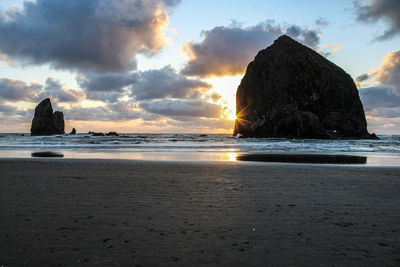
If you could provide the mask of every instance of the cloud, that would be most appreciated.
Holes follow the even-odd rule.
[[[392,51],[385,56],[378,70],[377,69],[375,73],[376,77],[376,80],[382,83],[383,84],[390,86],[399,94],[400,94],[400,51]]]
[[[367,88],[363,88],[359,90],[359,94],[365,110],[368,111],[375,109],[384,108],[395,108],[400,107],[400,95],[396,94],[391,88],[383,87],[371,87]]]
[[[32,118],[27,115],[29,114],[33,114],[35,110],[28,109],[30,110],[25,110],[21,109],[15,105],[14,104],[10,104],[4,101],[0,101],[0,127],[2,130],[2,132],[9,132],[15,130],[15,127],[11,127],[11,125],[15,126],[19,124],[21,124],[30,123]]]
[[[110,111],[114,112],[119,115],[119,119],[126,120],[139,119],[139,118],[145,121],[151,121],[159,119],[160,117],[159,115],[155,114],[148,113],[143,110],[139,108],[137,103],[121,102],[120,100],[120,102],[109,104],[107,106]]]
[[[273,21],[267,21],[254,26],[244,28],[240,24],[234,23],[228,27],[222,26],[215,27],[208,31],[203,31],[203,40],[200,42],[187,41],[182,49],[187,54],[188,61],[180,73],[185,75],[206,77],[213,76],[221,76],[242,74],[250,61],[254,58],[258,51],[272,44],[276,38],[285,33],[305,44],[314,48],[319,44],[319,36],[317,30],[311,30],[293,25],[285,29],[281,26],[276,26]]]
[[[320,40],[319,33],[315,30],[310,30],[306,28],[303,28],[299,26],[295,25],[294,25],[286,29],[286,34],[295,39],[299,41],[305,45],[314,48],[316,48],[319,43],[319,38]]]
[[[316,25],[320,26],[321,27],[325,27],[329,25],[329,21],[325,18],[321,17],[319,18],[315,21]]]
[[[131,95],[137,100],[143,100],[167,98],[199,98],[202,93],[212,88],[211,84],[195,79],[190,79],[178,73],[170,66],[167,66],[159,70],[152,70],[141,72],[138,82],[132,84]]]
[[[85,75],[78,75],[76,78],[78,84],[85,92],[88,99],[102,101],[110,103],[114,103],[119,101],[119,99],[130,93],[125,89],[138,80],[138,75],[132,73],[126,73],[120,74],[116,73],[100,74],[89,73]]]
[[[400,95],[400,51],[391,51],[384,57],[379,68],[374,68],[368,73],[361,74],[356,77],[356,81],[360,86],[364,82],[374,79],[377,83],[378,81],[381,86],[389,87],[393,89],[396,93]]]
[[[372,0],[365,5],[358,1],[354,1],[354,8],[356,12],[357,16],[357,20],[367,23],[371,23],[376,22],[382,20],[388,23],[389,25],[388,29],[387,29],[375,39],[380,41],[389,39],[400,33],[400,0]]]
[[[361,82],[363,82],[369,79],[370,77],[370,75],[366,73],[365,74],[361,74],[356,77],[356,81]]]
[[[337,52],[345,46],[335,43],[329,43],[331,44],[326,44],[322,45],[321,49],[331,49],[333,54]],[[329,52],[328,53],[329,55]]]
[[[216,118],[220,117],[222,109],[220,105],[200,100],[156,100],[149,102],[144,102],[140,104],[140,107],[149,112],[166,116],[174,117],[178,116],[195,117],[199,117]]]
[[[400,128],[400,118],[391,118],[373,117],[369,117],[368,120],[368,128],[372,129],[376,132],[380,134],[395,135],[399,134]]]
[[[42,89],[42,85],[31,83],[33,84],[28,84],[21,80],[16,79],[0,78],[0,100],[13,101],[13,102],[18,101],[31,101],[36,98],[37,93]]]
[[[110,122],[121,121],[127,121],[146,118],[150,119],[149,114],[145,114],[143,111],[132,109],[128,106],[123,109],[125,110],[116,110],[109,106],[102,106],[100,107],[94,107],[88,108],[80,107],[76,107],[69,109],[63,109],[64,117],[69,120],[88,121],[106,121]],[[158,117],[153,115],[151,118],[155,119]]]
[[[176,6],[181,1],[167,0],[84,0],[55,1],[51,0],[38,0],[34,2],[25,1],[22,9],[14,8],[0,14],[0,53],[24,63],[41,65],[42,64],[51,64],[54,68],[71,69],[83,69],[99,71],[117,71],[130,70],[136,67],[135,55],[140,54],[150,56],[160,51],[167,42],[163,29],[168,25],[168,10]]]
[[[176,129],[182,131],[182,129],[186,129],[186,132],[188,132],[201,133],[199,132],[209,133],[213,132],[218,129],[222,130],[224,132],[228,129],[232,129],[233,125],[232,121],[228,121],[223,119],[215,118],[198,118],[195,120],[169,120],[168,119],[167,124],[171,126],[176,127]]]
[[[63,88],[62,84],[57,80],[51,77],[48,77],[45,83],[44,90],[40,95],[40,99],[44,98],[49,97],[55,101],[56,102],[63,102],[76,103],[80,101],[85,98],[85,94],[82,91],[78,90]]]
[[[374,68],[368,73],[357,76],[356,82],[360,83],[374,79],[374,81],[379,85],[359,89],[359,95],[364,107],[365,112],[367,116],[369,125],[378,133],[392,133],[400,128],[400,122],[398,118],[400,117],[400,51],[392,51],[385,56],[379,68]],[[393,127],[389,127],[388,125],[394,125]]]
[[[32,102],[36,102],[48,97],[52,99],[54,103],[59,102],[65,102],[76,103],[85,98],[85,94],[79,90],[69,89],[63,88],[59,81],[51,77],[46,79],[45,84],[41,84],[33,83],[29,84],[21,80],[16,79],[0,78],[0,100],[12,102],[21,101]]]
[[[392,88],[382,87],[371,87],[367,88],[359,89],[360,98],[363,104],[369,127],[371,131],[376,132],[382,134],[397,134],[400,127],[400,123],[399,119],[400,115],[400,95],[396,94]]]
[[[163,67],[165,68],[121,74],[96,74],[90,73],[85,76],[78,76],[77,81],[86,94],[89,99],[100,100],[107,103],[105,118],[113,118],[117,120],[126,119],[129,114],[134,114],[129,119],[141,118],[143,120],[152,120],[167,117],[180,120],[196,117],[219,118],[223,110],[221,106],[215,103],[219,100],[221,96],[214,92],[210,92],[212,85],[198,79],[190,79],[179,73],[170,66]],[[83,119],[84,113],[76,115]],[[110,112],[117,114],[123,114],[119,117]],[[123,103],[121,105],[121,99],[125,99]]]
[[[90,99],[101,100],[107,102],[116,102],[120,98],[128,94],[133,98],[138,101],[156,99],[172,98],[179,99],[189,98],[193,99],[198,98],[204,93],[211,89],[211,84],[197,79],[190,79],[178,73],[170,66],[167,66],[161,69],[151,70],[140,72],[136,72],[124,74],[89,74],[86,76],[78,76],[77,80],[79,84],[85,91]]]
[[[25,116],[27,113],[27,111],[19,109],[19,108],[13,105],[10,105],[4,102],[0,102],[0,113],[4,116]]]
[[[374,109],[370,111],[367,112],[367,116],[368,115],[372,117],[387,118],[396,118],[400,117],[400,107],[396,107],[398,108],[384,108]]]
[[[76,79],[81,88],[85,89],[88,92],[122,92],[126,86],[128,86],[138,81],[139,77],[136,73],[125,74],[127,73],[120,74],[116,73],[100,74],[96,74],[90,73],[85,76],[80,74]]]

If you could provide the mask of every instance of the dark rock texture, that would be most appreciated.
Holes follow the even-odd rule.
[[[76,130],[77,129],[73,128],[70,134],[73,135],[75,135],[76,134]]]
[[[35,109],[35,112],[31,127],[31,136],[44,135],[64,134],[64,120],[63,113],[58,111],[53,113],[52,105],[49,98],[46,98],[37,105]]]
[[[56,111],[55,113],[54,111],[53,118],[54,124],[55,134],[63,134],[65,133],[64,129],[65,129],[64,117],[62,112],[58,111]]]
[[[109,132],[105,134],[101,132],[97,132],[89,131],[88,134],[91,134],[93,136],[119,136],[119,134],[118,133],[113,131],[111,132]]]
[[[120,135],[116,132],[109,132],[105,135],[108,136],[118,136]]]
[[[276,40],[273,45],[259,52],[254,61],[249,64],[245,75],[238,88],[236,96],[236,111],[237,117],[234,130],[234,135],[240,134],[244,137],[313,138],[376,138],[376,136],[368,133],[366,120],[362,104],[359,97],[357,88],[349,74],[311,49],[299,43],[287,36],[283,35]]]

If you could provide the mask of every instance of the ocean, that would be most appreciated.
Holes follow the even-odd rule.
[[[227,134],[121,134],[117,136],[93,136],[89,134],[42,136],[35,136],[16,134],[0,134],[0,158],[26,158],[31,157],[32,153],[48,151],[61,154],[66,158],[138,159],[149,160],[180,160],[235,161],[237,156],[243,154],[277,153],[282,154],[319,154],[330,155],[335,154],[364,156],[368,158],[367,164],[378,165],[400,165],[400,135],[379,135],[380,140],[321,140],[254,138],[235,138]]]

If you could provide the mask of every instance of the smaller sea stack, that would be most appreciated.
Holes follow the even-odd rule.
[[[37,105],[35,109],[35,112],[31,127],[31,135],[34,136],[46,135],[65,134],[65,126],[63,113],[59,111],[53,113],[53,109],[49,98],[46,98]]]

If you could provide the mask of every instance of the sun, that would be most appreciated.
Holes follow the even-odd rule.
[[[233,111],[229,111],[225,113],[226,117],[228,120],[232,120],[232,121],[236,120],[236,115]]]
[[[213,90],[221,95],[221,99],[219,101],[220,104],[225,107],[224,116],[227,120],[235,121],[236,117],[236,91],[242,77],[243,76],[227,76],[223,77],[215,77],[207,79],[206,81],[213,85]]]

